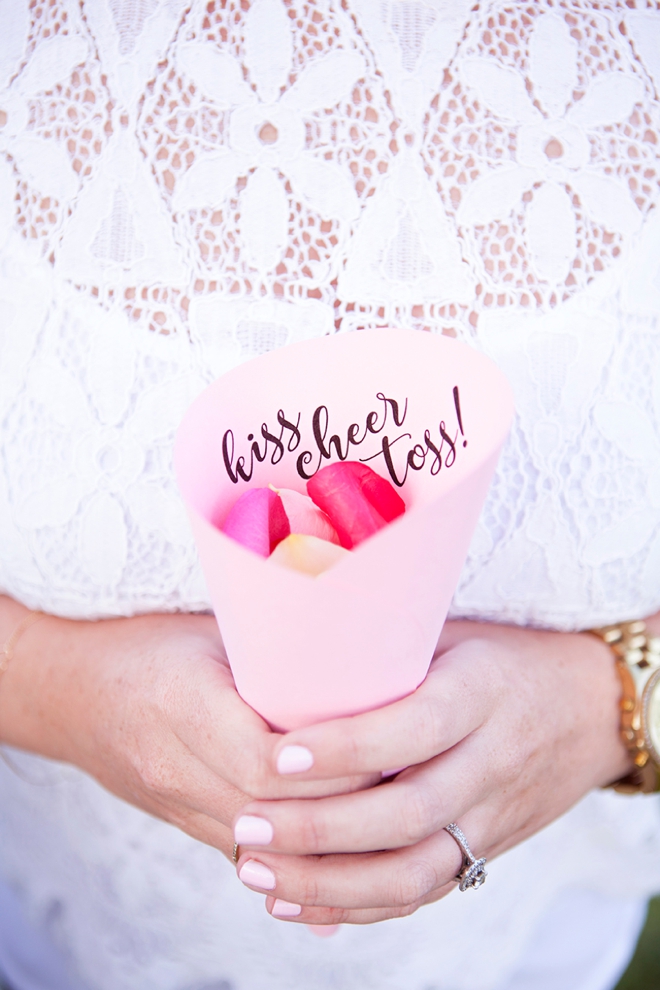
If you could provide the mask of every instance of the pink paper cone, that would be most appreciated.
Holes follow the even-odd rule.
[[[316,339],[275,351],[230,371],[199,396],[184,418],[176,439],[175,470],[190,517],[204,572],[239,694],[274,727],[284,730],[381,706],[412,692],[426,676],[513,413],[512,393],[502,373],[482,354],[451,339],[415,331],[379,329]],[[387,450],[397,479],[403,481],[409,451],[413,450],[400,492],[408,507],[405,514],[361,545],[332,569],[315,578],[282,568],[252,553],[216,529],[245,488],[272,485],[306,491],[301,473],[338,459],[337,445],[349,460],[363,460],[388,479]],[[323,458],[313,432],[314,413],[318,427],[331,459]],[[262,462],[251,454],[253,443],[264,457]],[[249,482],[240,478],[239,457]],[[347,444],[351,423],[353,439],[361,443]],[[297,426],[299,437],[283,421]]]

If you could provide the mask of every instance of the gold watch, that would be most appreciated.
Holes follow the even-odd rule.
[[[647,632],[645,621],[638,620],[587,630],[611,646],[622,683],[621,712],[621,736],[633,759],[636,768],[628,775],[610,786],[622,793],[650,793],[660,791],[660,636],[654,636]]]

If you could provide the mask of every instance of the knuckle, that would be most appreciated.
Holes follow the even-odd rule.
[[[428,862],[420,859],[416,859],[407,865],[405,871],[398,876],[395,885],[393,903],[399,907],[410,907],[414,910],[417,904],[423,900],[436,886],[436,873],[434,867]]]
[[[401,804],[402,809],[401,813],[400,832],[402,844],[412,846],[427,837],[434,829],[438,812],[436,796],[429,790],[418,785],[407,789],[409,793],[403,794]]]
[[[244,793],[255,800],[267,800],[275,797],[275,791],[274,782],[266,759],[263,753],[251,751],[248,755],[243,755],[240,759],[236,783]]]
[[[298,825],[298,840],[300,844],[300,852],[309,854],[310,853],[322,852],[326,846],[327,838],[327,831],[322,822],[314,813],[308,813],[304,814]]]
[[[415,731],[427,753],[435,755],[442,749],[443,729],[447,721],[447,705],[444,699],[432,693],[427,693],[423,698],[416,719]]]
[[[148,793],[161,799],[165,799],[176,791],[172,775],[173,775],[172,761],[161,754],[150,753],[137,755],[134,766],[142,788]]]
[[[302,904],[309,906],[319,906],[320,896],[319,884],[316,878],[310,873],[306,873],[300,877],[296,884],[296,902]]]

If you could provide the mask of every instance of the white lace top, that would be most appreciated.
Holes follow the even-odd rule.
[[[208,600],[171,470],[172,434],[192,397],[234,363],[305,337],[378,325],[410,326],[458,337],[493,356],[514,385],[518,414],[456,595],[453,614],[571,629],[652,612],[660,608],[660,100],[660,11],[649,1],[538,0],[529,5],[465,0],[39,0],[0,0],[0,588],[29,605],[76,618],[207,607]],[[451,898],[406,922],[343,933],[342,954],[266,917],[215,852],[120,803],[78,772],[25,756],[22,779],[2,769],[3,871],[75,960],[90,987],[174,990],[205,985],[250,990],[272,988],[352,986],[341,966],[352,966],[360,987],[398,987],[394,958],[410,976],[405,990],[420,990],[446,978],[454,989],[496,986],[545,903],[568,881],[643,892],[660,885],[656,804],[594,794],[564,820],[493,865],[493,879],[477,899]],[[459,966],[477,930],[485,953]],[[449,933],[440,960],[427,939],[440,930]],[[521,867],[533,861],[538,883],[527,886]],[[254,948],[268,939],[270,964]]]

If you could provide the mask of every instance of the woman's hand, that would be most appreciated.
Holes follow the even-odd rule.
[[[618,734],[620,685],[609,648],[594,637],[458,622],[447,625],[428,677],[413,695],[381,710],[292,732],[278,742],[278,751],[289,745],[304,746],[313,756],[313,769],[298,775],[303,780],[324,780],[407,766],[392,782],[357,793],[302,801],[252,802],[241,810],[237,835],[242,840],[238,874],[250,886],[271,891],[266,904],[273,914],[312,924],[367,923],[407,914],[451,891],[462,862],[459,847],[442,827],[456,820],[467,836],[475,856],[494,857],[553,821],[593,788],[617,779],[630,771],[629,758]],[[272,841],[247,843],[254,818],[266,820],[272,828]]]
[[[149,615],[141,617],[94,622],[75,622],[48,616],[26,630],[17,644],[14,657],[0,681],[0,741],[79,766],[118,796],[232,856],[233,840],[230,825],[235,813],[251,797],[270,798],[302,797],[366,786],[379,778],[375,774],[342,780],[299,780],[277,774],[274,754],[280,738],[237,694],[214,617],[183,615]],[[21,605],[0,595],[0,643],[5,643],[26,612]]]

